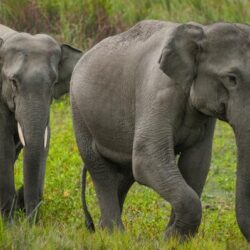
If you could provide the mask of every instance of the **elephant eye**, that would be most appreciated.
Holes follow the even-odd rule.
[[[233,86],[237,85],[237,80],[236,76],[232,75],[231,75],[227,77],[229,78],[228,79],[231,85]]]
[[[233,88],[237,86],[238,80],[236,76],[237,75],[231,74],[225,76],[224,77],[223,75],[221,79],[223,84],[226,88]]]

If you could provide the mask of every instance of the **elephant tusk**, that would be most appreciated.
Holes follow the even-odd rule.
[[[17,124],[18,128],[18,132],[20,140],[24,148],[25,146],[25,141],[22,129],[20,124],[19,121]]]
[[[46,126],[44,136],[44,147],[46,150],[48,139],[48,126]]]

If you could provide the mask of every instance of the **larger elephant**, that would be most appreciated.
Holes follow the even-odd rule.
[[[57,98],[69,91],[69,83],[73,69],[76,63],[81,56],[82,52],[67,45],[63,44],[61,45],[50,36],[43,34],[32,35],[27,33],[20,33],[0,24],[0,137],[0,204],[1,212],[4,217],[8,217],[12,215],[15,208],[24,208],[27,215],[31,218],[42,199],[46,160],[49,146],[50,130],[49,126],[50,106],[53,98]],[[24,171],[24,185],[16,194],[14,180],[14,163],[22,147],[24,150],[24,158],[23,163]]]
[[[214,129],[216,118],[226,121],[231,125],[235,133],[238,150],[237,183],[236,192],[236,211],[238,224],[246,239],[250,240],[250,105],[250,26],[240,24],[218,23],[205,26],[193,23],[181,24],[156,21],[142,21],[127,31],[102,41],[83,56],[76,65],[71,81],[71,99],[75,132],[79,149],[86,168],[92,177],[99,200],[101,211],[101,226],[111,228],[115,225],[122,228],[121,214],[125,197],[134,180],[151,188],[172,205],[173,212],[166,231],[166,237],[177,234],[184,238],[196,233],[201,221],[202,211],[200,197],[209,170]],[[88,223],[91,227],[91,218],[87,212]],[[84,209],[86,210],[85,202],[83,199]]]

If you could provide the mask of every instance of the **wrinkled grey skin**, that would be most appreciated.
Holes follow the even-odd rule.
[[[70,78],[74,67],[77,61],[81,56],[81,52],[67,45],[60,45],[52,38],[45,34],[32,35],[25,33],[19,33],[2,25],[0,25],[0,67],[0,178],[0,206],[3,217],[11,217],[15,208],[22,208],[26,210],[26,214],[31,218],[39,204],[42,197],[45,171],[45,167],[49,144],[49,115],[50,107],[53,97],[57,98],[68,91]],[[23,162],[24,172],[24,185],[16,194],[14,182],[14,164],[19,152],[24,147],[24,158]],[[19,123],[22,131],[24,143],[19,139],[17,123]],[[47,126],[47,134],[45,131]]]
[[[121,214],[124,200],[128,191],[134,180],[153,189],[172,205],[173,211],[166,232],[166,238],[177,234],[184,238],[195,234],[201,222],[202,212],[200,198],[210,165],[212,142],[216,118],[226,121],[231,125],[235,133],[238,150],[237,185],[236,192],[236,211],[238,224],[246,239],[250,240],[250,100],[250,27],[246,25],[221,23],[204,26],[195,23],[181,24],[153,21],[143,21],[124,33],[105,39],[83,56],[76,65],[71,82],[71,98],[75,133],[81,155],[94,182],[101,209],[101,226],[111,228],[114,224],[122,228]],[[179,154],[178,163],[176,158]]]

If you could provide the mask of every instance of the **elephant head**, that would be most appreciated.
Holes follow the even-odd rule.
[[[29,215],[38,204],[42,194],[43,179],[46,159],[49,143],[49,128],[50,106],[53,98],[57,98],[68,91],[70,78],[74,67],[76,63],[81,56],[82,52],[67,45],[59,45],[54,39],[47,35],[42,34],[32,35],[25,33],[18,33],[16,32],[5,40],[1,40],[0,51],[0,98],[14,115],[20,140],[24,149],[24,198],[26,211]]]
[[[184,87],[186,93],[189,97],[191,105],[200,112],[208,116],[212,116],[228,122],[233,129],[235,134],[238,152],[236,199],[236,213],[238,223],[242,232],[249,241],[250,239],[250,143],[250,38],[250,26],[237,24],[218,23],[213,25],[203,26],[192,24],[186,24],[178,26],[170,40],[166,43],[159,61],[161,70],[176,82]]]

